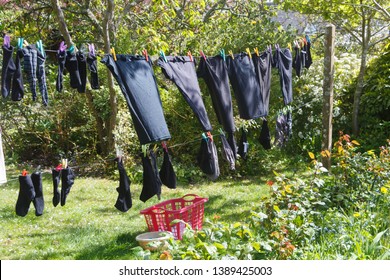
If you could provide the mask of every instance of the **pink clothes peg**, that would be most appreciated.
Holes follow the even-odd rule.
[[[67,48],[67,46],[63,40],[60,44],[59,48],[59,52],[64,52]]]
[[[4,37],[4,41],[3,45],[7,47],[8,49],[10,46],[10,36],[6,35]]]
[[[94,44],[88,44],[89,52],[91,55],[95,56],[95,49]]]

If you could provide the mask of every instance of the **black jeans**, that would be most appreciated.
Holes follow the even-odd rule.
[[[166,140],[171,138],[165,119],[158,89],[150,58],[147,62],[145,57],[136,55],[122,55],[118,54],[116,62],[111,55],[107,55],[101,60],[109,69],[117,81],[125,98],[131,114],[135,129],[137,133],[141,145],[157,141]]]
[[[237,100],[238,107],[240,116],[243,119],[256,119],[263,116],[261,110],[261,105],[260,86],[258,80],[256,76],[255,69],[253,62],[250,58],[247,53],[242,53],[234,55],[234,59],[230,56],[226,56],[227,69],[228,67],[230,81],[235,95]]]
[[[157,63],[161,67],[164,74],[167,78],[174,82],[191,108],[198,119],[204,131],[211,131],[212,129],[206,109],[202,98],[195,68],[195,63],[187,56],[166,56],[167,62],[162,58],[159,58]]]
[[[292,87],[292,56],[290,50],[287,48],[282,49],[280,48],[276,48],[273,59],[273,66],[278,68],[280,79],[280,83],[285,106],[286,105],[292,102],[293,98]]]
[[[258,78],[260,89],[260,95],[261,99],[260,106],[260,111],[262,116],[267,116],[269,112],[269,103],[271,83],[271,79],[272,73],[271,75],[272,65],[272,52],[267,50],[258,56],[254,54],[252,56],[253,62],[255,67],[255,71]]]

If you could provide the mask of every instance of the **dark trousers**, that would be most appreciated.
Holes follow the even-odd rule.
[[[166,77],[174,82],[191,108],[198,119],[204,131],[211,131],[212,129],[201,94],[200,89],[197,78],[195,67],[195,63],[187,56],[166,56],[167,62],[161,57],[158,60],[158,64],[161,68]]]
[[[258,56],[254,54],[252,57],[255,68],[255,71],[258,78],[260,89],[260,95],[261,99],[260,106],[260,111],[262,116],[267,116],[269,112],[269,101],[270,97],[271,79],[272,73],[271,75],[272,65],[272,53],[267,50]]]
[[[107,55],[101,60],[109,69],[115,78],[123,93],[130,111],[134,125],[136,131],[141,145],[157,141],[167,140],[171,138],[165,119],[158,89],[150,58],[147,62],[143,56],[131,55],[122,55],[118,54],[116,62],[111,55]]]
[[[273,59],[273,66],[278,68],[280,79],[280,83],[285,106],[286,105],[292,102],[293,98],[292,87],[292,56],[290,50],[287,48],[282,49],[280,48],[276,48]]]

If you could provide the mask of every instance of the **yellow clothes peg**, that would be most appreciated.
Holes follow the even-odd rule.
[[[246,50],[250,59],[252,59],[252,56],[249,48],[246,48]]]
[[[255,49],[254,47],[254,52],[255,52],[257,56],[259,56],[259,52],[257,46]]]
[[[290,50],[291,51],[292,51],[292,47],[291,43],[288,43],[288,47]]]
[[[115,54],[115,49],[113,46],[111,49],[111,54],[113,55],[114,61],[117,61],[116,52]]]
[[[232,58],[234,61],[234,56],[232,51],[230,49],[228,52],[229,54]]]

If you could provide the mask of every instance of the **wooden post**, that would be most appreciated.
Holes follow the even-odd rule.
[[[333,106],[333,98],[334,76],[334,52],[335,30],[335,26],[331,24],[326,26],[325,50],[324,65],[323,95],[322,124],[322,157],[322,165],[330,171],[331,167],[331,158],[330,154],[332,149],[332,128]]]

